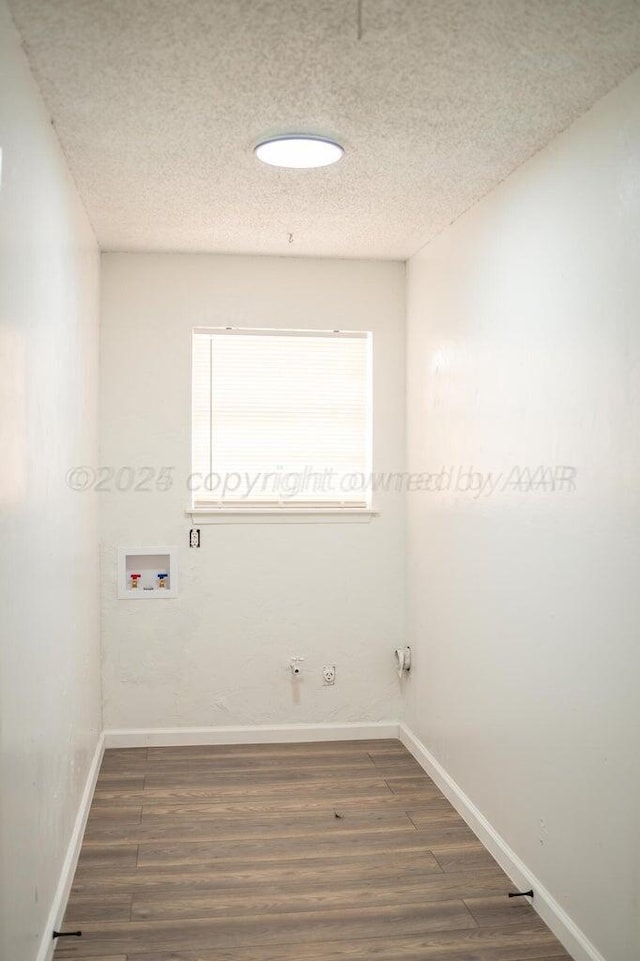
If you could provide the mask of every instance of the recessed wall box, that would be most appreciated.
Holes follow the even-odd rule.
[[[119,599],[165,599],[177,596],[177,547],[160,546],[162,547],[118,547],[117,595]]]

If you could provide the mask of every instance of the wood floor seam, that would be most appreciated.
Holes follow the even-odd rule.
[[[571,961],[566,953],[530,906],[508,900],[509,879],[398,739],[382,741],[268,745],[216,745],[106,749],[64,920],[83,930],[83,937],[56,946],[56,961],[372,961],[513,961]]]

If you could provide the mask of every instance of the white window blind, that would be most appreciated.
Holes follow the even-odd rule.
[[[193,335],[192,477],[193,507],[267,508],[370,508],[372,420],[372,346],[370,333],[358,332],[196,329]]]

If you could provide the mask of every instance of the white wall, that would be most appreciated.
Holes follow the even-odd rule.
[[[403,634],[403,497],[397,493],[378,498],[381,516],[368,523],[268,523],[201,525],[203,543],[199,551],[187,548],[190,462],[190,328],[209,325],[365,329],[374,331],[375,370],[375,469],[402,470],[404,455],[403,404],[404,267],[397,263],[195,255],[143,255],[107,254],[102,257],[101,410],[101,463],[108,467],[173,467],[174,483],[169,492],[106,492],[102,494],[104,707],[106,729],[365,722],[397,719],[400,695],[391,657]],[[116,547],[165,545],[179,546],[180,590],[176,600],[136,601],[116,598]],[[293,654],[305,657],[303,681],[293,684],[287,664]],[[337,665],[336,687],[322,687],[320,670],[325,663]]]
[[[0,147],[3,151],[0,196],[0,503],[2,518],[0,538],[0,685],[2,752],[0,857],[2,888],[0,956],[8,961],[34,961],[41,940],[50,942],[49,915],[100,729],[98,567],[96,498],[72,493],[65,485],[65,473],[70,466],[95,461],[97,428],[97,325],[99,260],[95,240],[75,191],[49,120],[19,46],[4,0],[0,0]]]
[[[640,712],[639,576],[640,424],[640,72],[636,74],[409,262],[408,272],[408,396],[409,470],[429,472],[452,464],[504,475],[494,494],[477,498],[461,491],[412,493],[408,500],[408,562],[410,637],[416,655],[407,718],[409,725],[608,961],[627,961],[640,956],[638,887]],[[503,480],[515,466],[568,465],[576,468],[576,491],[503,490]]]

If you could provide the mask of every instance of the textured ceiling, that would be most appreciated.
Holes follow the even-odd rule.
[[[404,258],[415,251],[640,65],[640,8],[636,0],[361,0],[361,37],[358,28],[358,0],[8,0],[101,246],[109,250],[180,250]],[[251,149],[263,135],[294,130],[333,134],[345,145],[346,155],[337,166],[313,171],[282,171],[260,164]]]

